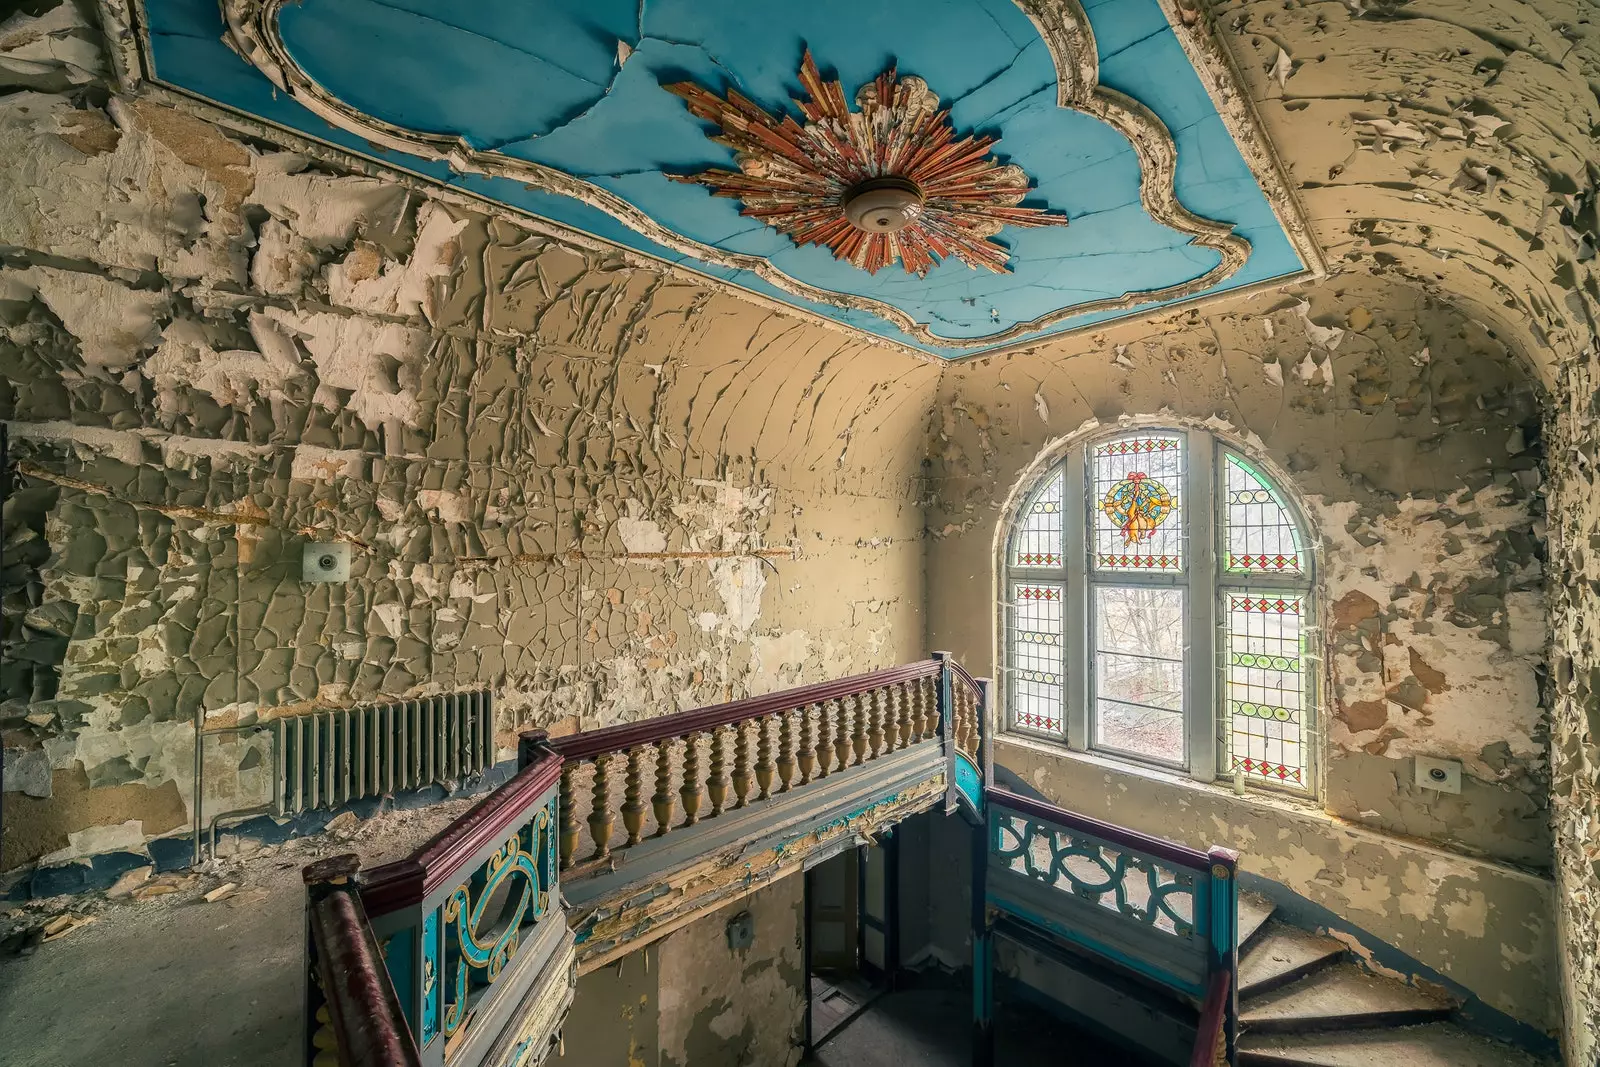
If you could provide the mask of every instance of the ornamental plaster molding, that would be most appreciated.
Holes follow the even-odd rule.
[[[1170,133],[1155,114],[1137,101],[1099,84],[1094,33],[1080,0],[1014,0],[1035,25],[1052,56],[1058,75],[1058,106],[1091,115],[1126,136],[1141,166],[1141,204],[1153,219],[1220,253],[1220,262],[1209,271],[1184,283],[1076,304],[979,337],[946,337],[887,302],[817,287],[790,276],[763,257],[726,251],[679,235],[617,195],[555,168],[472,147],[462,138],[408,129],[363,113],[331,94],[292,58],[278,31],[279,12],[289,0],[220,0],[230,46],[278,87],[316,115],[385,149],[447,163],[455,173],[505,178],[594,206],[658,245],[707,263],[748,272],[803,300],[877,315],[921,343],[948,348],[988,348],[1001,344],[1047,340],[1034,335],[1072,318],[1107,311],[1128,310],[1144,304],[1195,299],[1232,276],[1245,264],[1251,245],[1228,224],[1200,217],[1181,205],[1175,190],[1177,151]],[[1251,151],[1261,132],[1246,97],[1238,91],[1232,65],[1200,19],[1164,0],[1163,8],[1246,159],[1311,272],[1320,273],[1320,258],[1269,149]]]

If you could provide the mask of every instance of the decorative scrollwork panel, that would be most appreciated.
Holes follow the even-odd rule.
[[[1194,934],[1196,873],[1173,868],[1151,858],[1086,835],[1009,812],[995,812],[991,848],[994,861],[1004,867],[1148,927],[1186,940]]]
[[[553,910],[558,866],[555,797],[551,796],[543,807],[443,901],[445,998],[442,1029],[447,1037],[460,1031],[517,953],[528,932]]]

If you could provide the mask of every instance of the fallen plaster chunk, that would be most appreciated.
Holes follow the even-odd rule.
[[[205,902],[214,903],[225,899],[233,894],[238,888],[238,883],[228,882],[204,894]]]
[[[150,878],[154,871],[153,867],[147,866],[130,870],[121,875],[117,880],[106,892],[107,898],[118,899],[131,896],[134,891],[145,884]]]
[[[49,942],[59,939],[76,930],[97,921],[97,916],[85,915],[64,914],[55,917],[46,923],[43,928],[43,942]]]

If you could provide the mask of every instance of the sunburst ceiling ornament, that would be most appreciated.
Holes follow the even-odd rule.
[[[894,65],[860,89],[852,112],[839,80],[823,80],[807,49],[798,75],[810,101],[794,101],[806,118],[803,125],[787,114],[777,118],[731,88],[723,99],[693,83],[679,82],[665,87],[685,100],[692,114],[721,128],[711,139],[735,150],[739,172],[713,168],[694,175],[673,175],[674,180],[707,185],[715,195],[740,199],[744,215],[762,220],[799,243],[829,247],[835,256],[873,274],[898,259],[906,271],[923,277],[941,259],[953,256],[971,267],[1008,272],[1009,249],[991,239],[1005,226],[1066,226],[1066,216],[1019,205],[1032,185],[1021,167],[999,164],[989,152],[995,137],[956,137],[946,110],[920,77],[897,78]]]

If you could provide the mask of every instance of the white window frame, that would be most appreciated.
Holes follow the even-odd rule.
[[[1028,487],[1002,541],[999,649],[1004,673],[1005,728],[1022,736],[1064,743],[1067,749],[1183,775],[1205,783],[1231,777],[1232,716],[1224,705],[1227,595],[1245,590],[1290,593],[1302,598],[1302,720],[1303,786],[1274,783],[1259,776],[1243,775],[1246,785],[1314,798],[1318,791],[1320,721],[1316,665],[1320,660],[1310,643],[1317,630],[1315,564],[1309,525],[1285,478],[1250,452],[1203,429],[1152,423],[1088,436],[1072,442]],[[1186,589],[1184,687],[1185,763],[1177,765],[1094,744],[1094,613],[1089,606],[1097,585]],[[1164,433],[1185,438],[1182,552],[1186,561],[1183,573],[1097,572],[1089,560],[1096,501],[1089,500],[1092,447],[1107,440],[1147,433]],[[1063,729],[1057,732],[1015,724],[1016,684],[1012,661],[1012,585],[1017,580],[1058,583],[1064,588],[1062,629]],[[1226,515],[1226,462],[1231,452],[1267,479],[1297,529],[1303,572],[1295,575],[1228,572],[1218,557]],[[1013,566],[1014,547],[1034,503],[1059,472],[1062,476],[1062,563],[1054,567]]]

